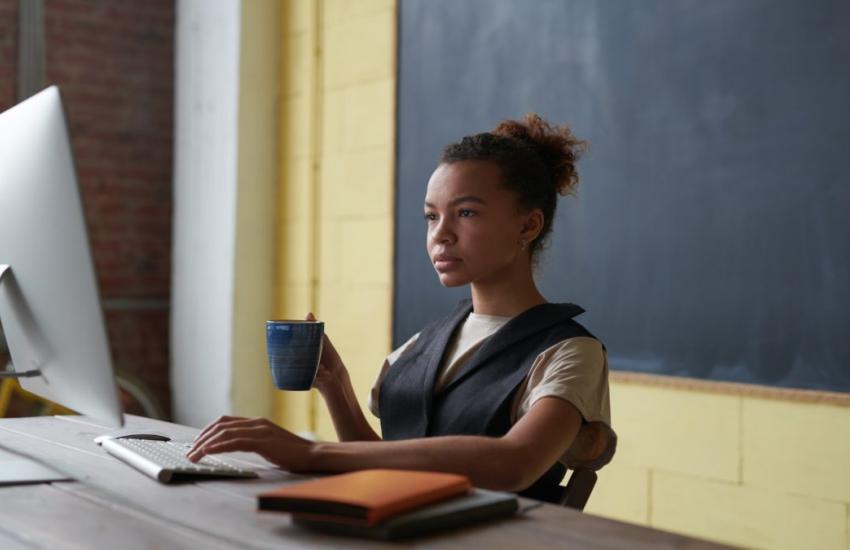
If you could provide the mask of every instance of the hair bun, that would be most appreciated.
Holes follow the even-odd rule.
[[[556,192],[561,195],[566,195],[574,192],[579,180],[576,164],[580,156],[586,149],[586,142],[576,138],[569,127],[565,125],[559,127],[553,126],[535,113],[527,113],[523,120],[503,120],[491,133],[513,138],[525,143],[537,152],[551,173]]]

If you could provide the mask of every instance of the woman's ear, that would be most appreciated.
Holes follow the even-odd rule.
[[[520,238],[530,243],[539,236],[543,228],[544,220],[544,216],[542,210],[539,208],[535,208],[526,214],[522,226]]]

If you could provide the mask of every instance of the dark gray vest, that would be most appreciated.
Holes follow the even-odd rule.
[[[535,358],[540,352],[565,339],[580,336],[594,337],[572,318],[585,310],[576,305],[547,303],[535,306],[514,317],[486,340],[440,394],[435,394],[433,390],[437,374],[452,335],[472,310],[471,298],[460,301],[451,314],[424,327],[412,348],[403,354],[388,371],[380,388],[379,405],[383,439],[393,440],[445,435],[484,435],[498,437],[507,433],[511,427],[510,410],[513,396],[528,374]],[[563,465],[556,463],[537,481],[519,495],[557,503],[563,492],[559,484],[567,471]]]

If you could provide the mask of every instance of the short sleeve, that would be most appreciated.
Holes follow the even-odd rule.
[[[607,356],[604,348],[598,340],[590,337],[575,337],[563,341],[546,349],[535,359],[524,386],[518,391],[513,403],[512,416],[514,423],[530,410],[535,402],[545,397],[554,396],[572,403],[579,411],[585,422],[573,445],[558,460],[569,467],[581,464],[598,467],[592,458],[598,456],[605,456],[599,460],[606,462],[610,459],[609,453],[599,454],[608,447],[613,452],[612,438],[616,440],[616,435],[611,426]]]
[[[385,358],[377,378],[370,391],[367,406],[370,411],[375,417],[380,418],[379,407],[379,397],[380,387],[389,369],[397,360],[401,356],[411,348],[419,336],[419,331],[393,351]]]

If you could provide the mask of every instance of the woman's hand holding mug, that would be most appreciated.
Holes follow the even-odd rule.
[[[348,375],[347,371],[339,355],[332,344],[326,332],[323,336],[322,351],[316,376],[313,385],[323,396],[334,391],[342,388],[345,379]],[[304,319],[308,321],[315,321],[315,318],[311,311]]]

